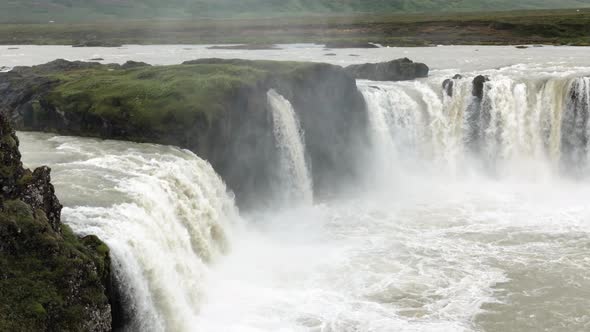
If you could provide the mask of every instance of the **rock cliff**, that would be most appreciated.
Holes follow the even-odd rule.
[[[0,331],[110,331],[112,324],[111,308],[107,290],[111,288],[109,248],[96,237],[77,238],[67,226],[61,223],[61,206],[51,183],[49,167],[40,167],[33,171],[23,168],[18,147],[20,142],[4,116],[0,115],[0,301]]]

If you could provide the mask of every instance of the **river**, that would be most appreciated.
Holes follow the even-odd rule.
[[[33,65],[59,58],[82,61],[101,56],[106,62],[145,61],[154,64],[170,64],[201,57],[320,61],[341,64],[382,61],[405,56],[433,67],[430,78],[409,82],[357,82],[368,104],[373,156],[366,161],[367,185],[335,200],[313,201],[305,163],[303,137],[288,101],[271,91],[268,98],[286,122],[276,123],[275,135],[283,138],[286,172],[293,172],[284,185],[289,197],[305,197],[273,211],[238,211],[232,195],[207,162],[188,151],[163,146],[19,132],[23,160],[28,167],[50,165],[57,194],[64,205],[63,218],[79,234],[96,234],[111,246],[117,277],[124,282],[128,305],[136,315],[129,330],[154,331],[491,331],[590,331],[590,193],[589,111],[590,101],[590,59],[587,48],[459,46],[420,48],[392,48],[327,51],[315,45],[286,45],[283,50],[255,51],[210,50],[198,45],[78,49],[55,46],[20,46],[14,51],[0,46],[0,66]],[[470,95],[471,80],[480,73],[490,76],[481,101]],[[458,73],[452,97],[443,93],[442,81]],[[585,121],[570,116],[585,113]],[[576,103],[566,101],[574,93]]]

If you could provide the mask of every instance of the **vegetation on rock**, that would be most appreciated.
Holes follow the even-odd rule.
[[[60,217],[61,207],[50,182],[50,169],[46,167],[39,168],[32,172],[22,168],[18,146],[18,139],[4,116],[0,114],[0,217],[0,331],[110,331],[112,321],[107,289],[111,282],[109,248],[93,235],[79,240],[67,225],[61,224]]]

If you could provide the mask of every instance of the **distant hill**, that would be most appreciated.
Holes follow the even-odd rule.
[[[79,22],[127,19],[171,18],[238,17],[243,18],[247,17],[344,14],[367,13],[377,13],[390,14],[394,13],[445,12],[532,9],[575,8],[590,7],[590,0],[0,0],[0,22],[45,22],[49,21],[68,22]]]

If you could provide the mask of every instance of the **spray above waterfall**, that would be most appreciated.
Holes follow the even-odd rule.
[[[284,196],[283,198],[291,203],[311,203],[313,200],[313,185],[306,159],[304,134],[294,109],[290,102],[274,90],[270,89],[267,93],[267,100],[272,113],[274,127],[273,131],[279,153],[279,176],[281,183],[279,184],[280,190]]]

